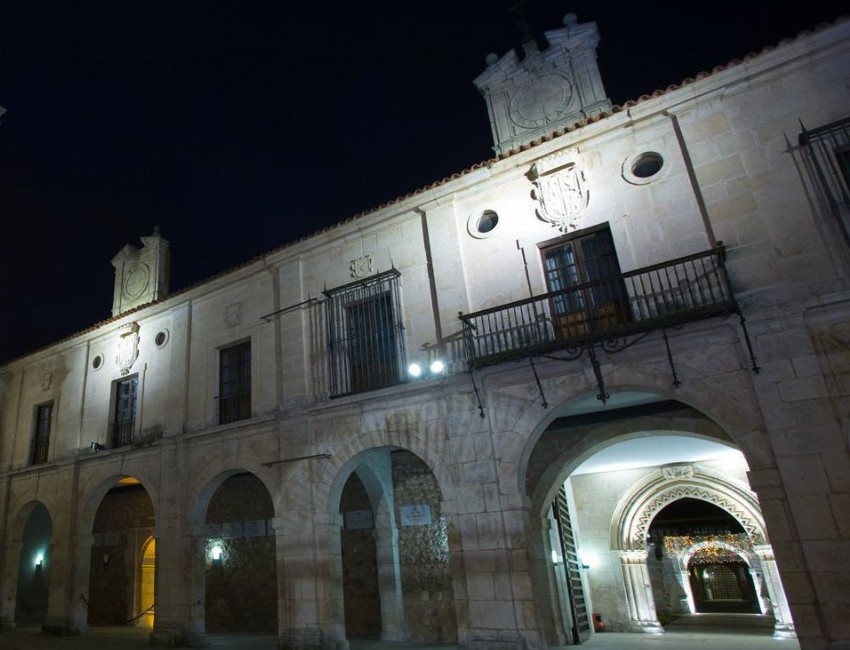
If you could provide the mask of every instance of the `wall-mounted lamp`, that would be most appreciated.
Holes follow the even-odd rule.
[[[102,561],[103,559],[103,565],[107,566],[108,564],[109,566],[110,558],[110,557],[108,553],[104,553],[103,556]]]
[[[432,361],[431,361],[426,371],[420,364],[415,362],[410,364],[408,367],[408,374],[412,379],[427,378],[433,378],[444,374],[446,368],[444,362],[441,360],[437,359]]]
[[[211,559],[215,562],[221,562],[223,554],[223,549],[221,545],[217,544],[211,547],[210,554]]]
[[[39,553],[35,558],[35,567],[36,569],[40,569],[42,568],[44,559],[43,554]]]
[[[596,556],[592,552],[582,551],[584,552],[579,552],[578,557],[581,569],[587,570],[591,569],[596,562]]]

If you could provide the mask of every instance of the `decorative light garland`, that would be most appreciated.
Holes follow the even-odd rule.
[[[700,536],[665,536],[663,540],[665,549],[670,556],[678,556],[690,551],[697,546],[690,558],[689,563],[700,564],[708,564],[741,561],[740,553],[752,551],[753,547],[752,539],[745,533],[735,533],[722,535]]]

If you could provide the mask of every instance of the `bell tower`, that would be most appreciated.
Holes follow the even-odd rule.
[[[141,249],[128,244],[111,260],[115,270],[114,297],[112,311],[112,317],[141,305],[166,297],[169,293],[170,275],[170,251],[169,242],[160,236],[159,228],[155,227],[153,235],[140,238],[143,245]]]
[[[599,35],[595,23],[579,24],[574,12],[564,16],[562,28],[545,32],[540,46],[526,28],[524,33],[521,54],[514,50],[502,56],[491,54],[486,58],[487,68],[473,81],[486,100],[490,119],[495,153],[500,154],[581,120],[611,110],[611,102],[605,95],[596,58]]]

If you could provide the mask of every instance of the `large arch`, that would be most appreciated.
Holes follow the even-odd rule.
[[[110,484],[101,481],[93,492],[102,494],[99,502],[87,512],[81,521],[91,522],[86,535],[79,535],[78,561],[82,561],[83,548],[88,550],[85,566],[87,570],[87,589],[81,592],[80,600],[85,611],[86,625],[137,625],[144,622],[149,605],[143,607],[140,599],[142,574],[140,570],[146,548],[154,535],[157,524],[156,507],[146,486],[134,476],[122,476]],[[151,565],[150,572],[155,573],[155,566]],[[151,591],[155,592],[155,584],[151,584]]]
[[[374,515],[374,533],[377,556],[382,630],[380,638],[388,640],[456,641],[457,629],[454,594],[456,575],[452,570],[448,514],[444,510],[444,489],[432,465],[412,450],[391,444],[356,451],[339,465],[327,492],[329,516],[334,523],[330,528],[328,550],[331,567],[334,608],[334,633],[338,641],[344,640],[344,592],[341,557],[342,537],[349,524],[347,513],[340,512],[343,490],[353,474],[362,482]],[[417,543],[432,553],[438,546],[437,557],[424,553],[419,559],[430,566],[417,566],[409,557]],[[429,592],[430,598],[421,601],[420,593]],[[414,597],[411,591],[415,585],[417,590]],[[411,492],[411,481],[417,485]]]
[[[609,544],[611,550],[619,555],[631,620],[636,627],[660,631],[652,590],[643,589],[641,585],[650,584],[646,541],[649,527],[656,515],[667,506],[682,498],[698,499],[715,505],[738,521],[746,532],[749,550],[721,540],[715,543],[742,556],[749,566],[756,584],[764,580],[774,620],[774,637],[790,638],[795,636],[793,623],[769,543],[769,535],[755,494],[744,485],[719,472],[691,463],[677,463],[659,467],[622,495],[611,520]],[[705,543],[697,543],[676,556],[680,571],[682,587],[694,612],[694,598],[685,576],[689,558]]]
[[[274,499],[265,482],[253,472],[235,469],[217,472],[202,486],[191,509],[195,516],[190,558],[192,599],[198,609],[197,633],[276,633],[278,629],[278,602],[277,549]]]
[[[15,534],[9,545],[9,556],[16,556],[18,560],[10,564],[10,568],[15,567],[17,571],[7,588],[12,588],[17,596],[8,603],[13,609],[13,622],[19,626],[45,624],[48,612],[53,543],[53,520],[47,507],[41,501],[33,501],[26,504],[16,515],[13,522]]]
[[[681,377],[688,379],[677,387],[671,387],[669,377],[653,368],[603,364],[602,369],[610,396],[604,405],[596,397],[595,378],[589,373],[584,376],[549,377],[543,372],[537,400],[530,386],[522,395],[517,388],[504,388],[494,397],[515,402],[510,409],[515,418],[505,427],[507,443],[502,446],[501,463],[505,465],[518,457],[516,477],[529,500],[529,554],[540,625],[547,637],[557,640],[565,636],[563,629],[559,631],[557,598],[550,558],[554,551],[549,533],[552,524],[547,518],[560,486],[581,463],[615,441],[631,437],[671,435],[682,435],[712,441],[741,451],[748,465],[764,468],[773,464],[772,455],[762,433],[763,427],[753,395],[746,391],[734,391],[692,368],[681,368]],[[700,492],[701,484],[692,484],[666,493],[645,494],[648,513],[642,517],[634,514],[623,527],[623,536],[640,539],[654,514],[669,500],[686,494],[699,496],[727,505],[734,502],[735,517],[742,518],[759,543],[767,540],[767,530],[756,499],[745,484],[726,487],[725,491]],[[622,543],[622,579],[642,586],[642,576],[629,574],[645,565],[645,548]],[[634,618],[637,624],[630,629],[652,632],[663,631],[651,607]],[[580,431],[554,439],[553,432],[579,418],[584,417]],[[626,418],[606,419],[605,414],[625,408],[634,410]],[[498,408],[492,392],[488,394],[490,408]],[[664,406],[669,412],[652,413],[653,408]]]

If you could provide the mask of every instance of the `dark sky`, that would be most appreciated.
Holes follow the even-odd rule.
[[[0,12],[0,105],[8,111],[0,120],[0,300],[0,363],[51,343],[110,317],[114,275],[110,260],[126,244],[138,245],[157,225],[172,247],[172,290],[178,290],[281,245],[431,183],[491,156],[491,135],[484,101],[473,84],[489,51],[502,55],[517,43],[519,31],[507,8],[517,0],[464,0],[325,2],[150,1],[42,2],[9,2]],[[822,1],[681,3],[530,0],[525,17],[536,31],[558,28],[565,13],[576,11],[580,22],[596,21],[601,36],[598,58],[607,95],[618,105],[840,16],[842,3]]]

